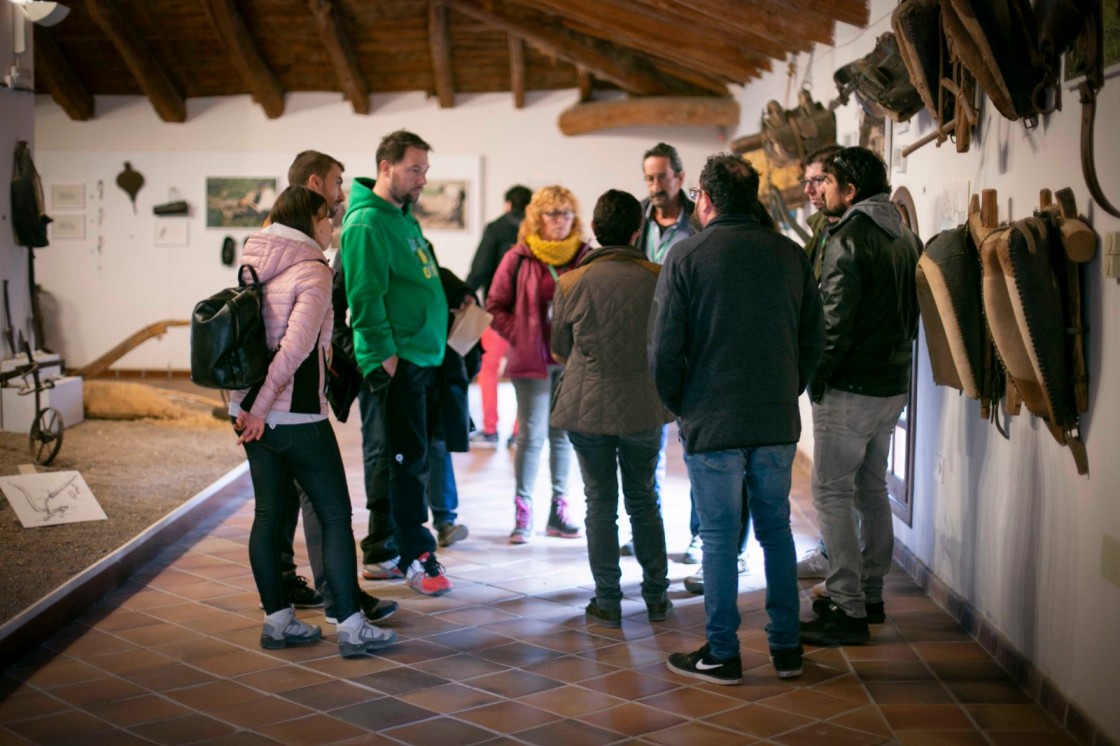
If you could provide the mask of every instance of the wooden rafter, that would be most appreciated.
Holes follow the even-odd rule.
[[[590,102],[592,98],[592,92],[593,78],[590,72],[582,66],[577,66],[577,87],[579,94],[579,98],[580,102]]]
[[[36,77],[41,79],[52,94],[54,99],[73,121],[84,121],[90,119],[94,112],[94,99],[67,61],[50,31],[43,26],[35,26],[34,37],[35,71]]]
[[[644,125],[680,125],[736,127],[739,122],[740,107],[734,100],[727,98],[705,97],[646,97],[619,101],[608,101],[576,104],[563,112],[559,119],[559,126],[564,135],[578,135],[610,128]]]
[[[778,0],[753,0],[749,6],[744,6],[741,0],[688,0],[689,11],[706,24],[717,24],[729,33],[742,34],[745,39],[756,35],[776,43],[787,50],[806,51],[813,42],[832,44],[834,25],[831,18],[815,14],[792,14],[777,4]],[[663,7],[663,0],[636,0],[645,6],[657,9]],[[784,58],[784,53],[776,58]]]
[[[428,35],[436,92],[440,108],[454,108],[454,89],[452,71],[451,48],[447,6],[440,0],[429,0],[429,12]]]
[[[185,100],[171,81],[166,71],[154,58],[147,43],[126,14],[121,12],[115,0],[87,0],[84,7],[90,16],[114,46],[142,90],[149,99],[160,118],[168,122],[184,122],[186,118]]]
[[[548,16],[498,0],[446,0],[447,4],[457,11],[486,22],[504,31],[521,36],[525,41],[544,52],[575,65],[582,65],[601,79],[606,80],[633,94],[640,95],[675,94],[693,95],[707,93],[726,95],[726,88],[713,79],[707,87],[700,87],[676,77],[662,74],[655,70],[646,59],[626,49],[558,27]]]
[[[349,37],[343,28],[339,14],[339,10],[333,0],[309,0],[310,8],[315,21],[320,40],[327,52],[341,88],[350,102],[355,113],[366,114],[370,113],[370,89],[361,71]]]
[[[284,90],[273,72],[264,61],[243,18],[232,0],[202,0],[203,7],[225,50],[253,99],[261,106],[269,118],[278,118],[284,111]]]
[[[797,14],[812,14],[861,27],[868,26],[870,13],[868,0],[777,0],[778,4],[787,8]]]
[[[520,38],[509,34],[510,79],[511,83],[511,91],[516,109],[521,109],[525,107],[526,85],[526,68],[524,56],[524,44]]]

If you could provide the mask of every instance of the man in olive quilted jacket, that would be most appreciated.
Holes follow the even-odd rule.
[[[630,193],[612,189],[598,198],[591,225],[601,247],[588,253],[576,269],[561,276],[553,301],[551,349],[554,357],[566,365],[554,402],[550,425],[568,431],[581,468],[587,503],[586,524],[590,565],[597,591],[585,611],[607,628],[621,626],[621,600],[618,529],[618,486],[616,473],[621,465],[623,495],[632,531],[635,555],[644,572],[641,591],[651,621],[664,621],[673,607],[666,594],[668,586],[664,529],[655,474],[663,425],[673,417],[661,404],[648,368],[645,344],[652,300],[660,268],[632,245],[642,219],[641,205]]]

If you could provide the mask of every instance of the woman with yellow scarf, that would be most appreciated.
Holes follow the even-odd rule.
[[[550,406],[563,368],[551,358],[551,304],[559,276],[575,267],[589,247],[583,238],[576,197],[566,188],[551,185],[536,192],[528,206],[518,234],[518,244],[505,254],[495,273],[487,296],[486,309],[494,316],[490,326],[509,342],[506,373],[513,381],[517,402],[518,428],[515,459],[515,525],[508,542],[521,545],[528,541],[533,529],[532,493],[536,480],[541,451],[546,433],[549,438],[552,500],[545,534],[551,536],[577,539],[582,529],[569,519],[566,493],[572,449],[565,431],[549,427]]]

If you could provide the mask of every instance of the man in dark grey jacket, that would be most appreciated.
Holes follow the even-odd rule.
[[[883,579],[891,564],[893,529],[885,475],[893,430],[908,397],[913,344],[919,320],[914,278],[921,242],[903,223],[897,209],[887,196],[890,189],[883,160],[863,147],[845,148],[824,162],[825,179],[822,185],[825,213],[840,219],[829,229],[820,286],[826,329],[825,351],[810,384],[814,427],[813,499],[830,566],[825,585],[830,601],[813,605],[820,618],[802,624],[802,640],[820,645],[858,644],[870,639],[868,624],[884,622]]]
[[[707,643],[696,652],[671,654],[667,664],[674,672],[719,684],[740,684],[737,540],[747,510],[764,553],[767,587],[768,639],[773,662],[780,678],[801,675],[795,550],[789,520],[789,495],[793,459],[801,429],[798,401],[824,346],[821,306],[809,260],[797,244],[760,224],[755,216],[759,176],[745,161],[728,154],[709,157],[693,195],[702,231],[675,246],[663,267],[655,295],[654,324],[649,353],[652,373],[662,402],[678,416],[703,544]]]

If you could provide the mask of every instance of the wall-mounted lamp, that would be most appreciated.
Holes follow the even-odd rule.
[[[56,25],[68,16],[70,9],[61,3],[42,0],[9,0],[20,9],[25,17],[32,23],[47,27]],[[18,14],[14,26],[13,50],[17,55],[26,52],[26,24],[18,21]]]

